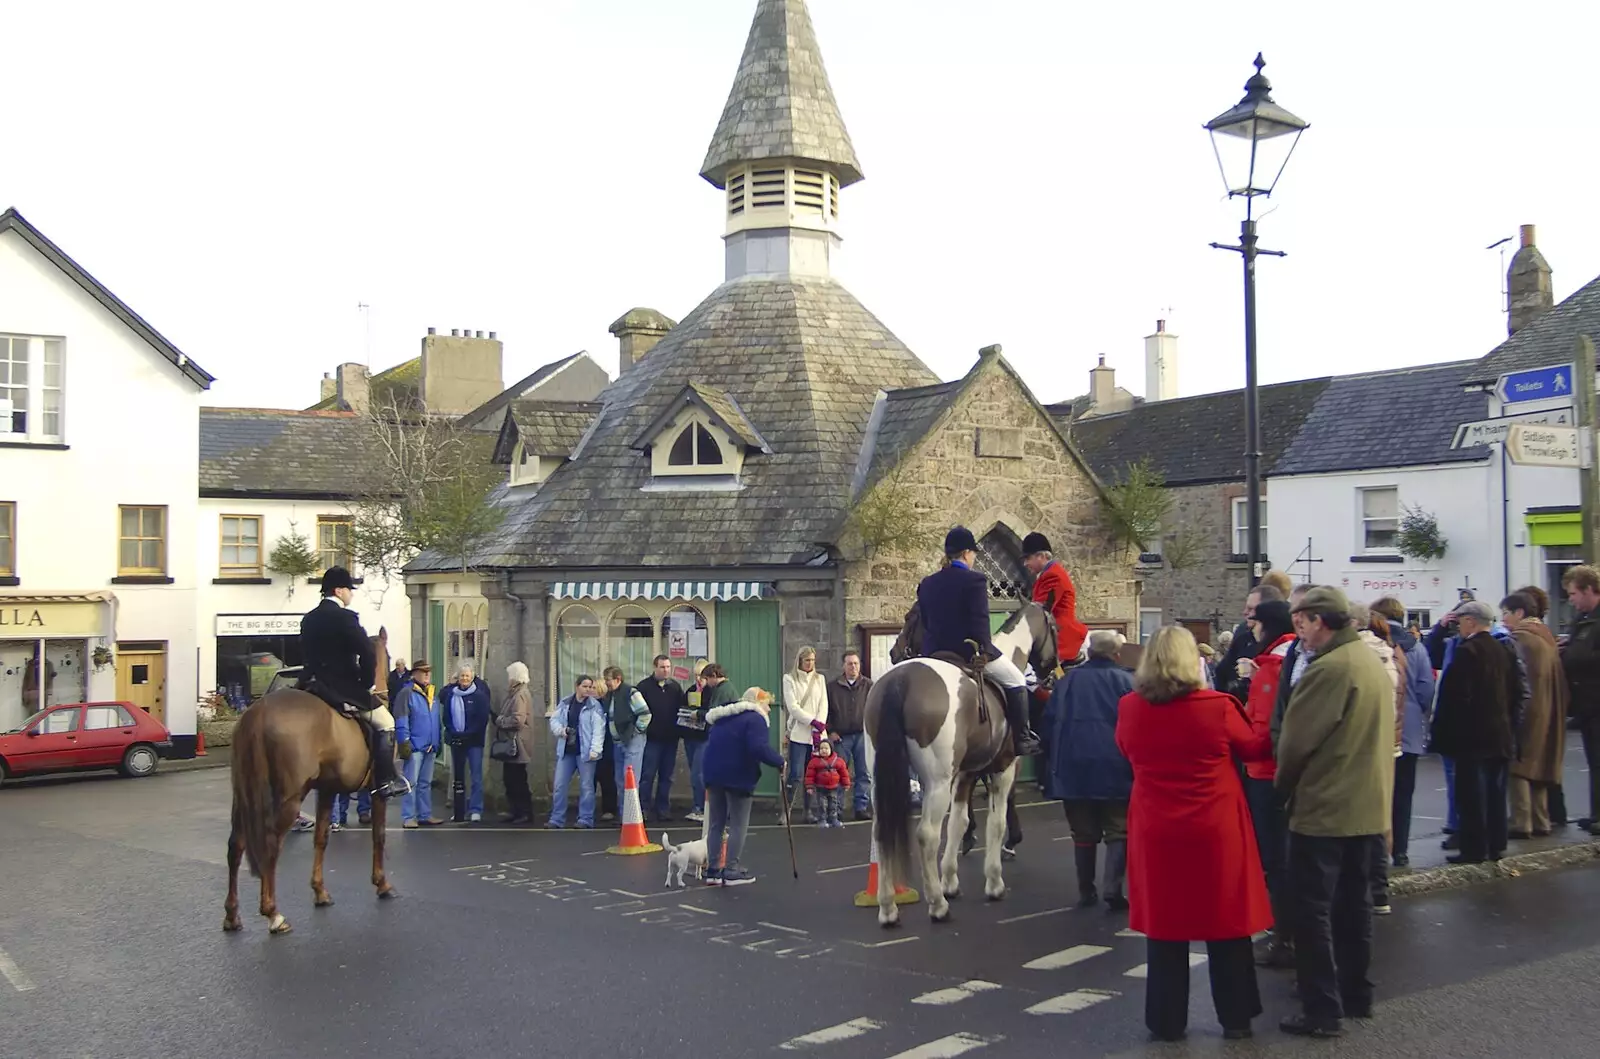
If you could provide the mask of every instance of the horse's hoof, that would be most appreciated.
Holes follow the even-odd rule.
[[[334,905],[334,899],[330,894],[326,896],[314,899],[314,907],[329,907]]]
[[[281,935],[290,933],[293,929],[291,924],[285,919],[280,919],[269,928],[269,932],[274,935]]]
[[[880,912],[879,919],[880,926],[885,929],[893,929],[900,926],[899,918],[897,913],[891,916],[887,917]]]
[[[398,899],[401,895],[396,889],[390,888],[377,892],[378,899],[385,900]]]
[[[222,929],[226,932],[236,932],[242,930],[243,924],[241,920],[237,918],[225,918]]]
[[[958,900],[961,896],[961,891],[959,885],[952,888],[948,888],[943,891],[946,900]]]
[[[999,901],[1005,896],[1006,888],[1002,885],[996,888],[992,887],[986,887],[985,893],[989,901]]]
[[[931,921],[938,923],[947,922],[950,918],[950,909],[947,903],[942,909],[936,909],[931,906],[929,912]]]

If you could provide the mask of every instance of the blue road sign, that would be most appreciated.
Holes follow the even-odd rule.
[[[1501,375],[1494,392],[1504,404],[1511,404],[1558,398],[1570,398],[1572,394],[1573,372],[1571,364],[1563,364]]]

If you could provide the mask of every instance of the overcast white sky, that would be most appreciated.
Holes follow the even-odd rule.
[[[1261,228],[1262,245],[1290,252],[1260,265],[1262,381],[1480,356],[1504,336],[1496,240],[1535,222],[1561,298],[1600,272],[1593,67],[1600,3],[1090,4],[1034,0],[811,0],[810,11],[866,180],[844,192],[842,277],[855,294],[944,378],[960,376],[983,345],[998,341],[1045,401],[1081,394],[1098,353],[1119,369],[1119,383],[1143,392],[1142,338],[1164,314],[1180,337],[1180,390],[1187,395],[1243,384],[1239,260],[1206,244],[1236,238],[1239,210],[1227,203],[1202,123],[1238,100],[1256,50],[1264,50],[1277,100],[1311,122]],[[652,306],[679,320],[722,279],[720,195],[696,175],[739,59],[755,0],[540,0],[522,3],[15,3],[7,10],[6,111],[0,206],[13,205],[218,379],[207,403],[299,408],[317,400],[319,376],[342,360],[367,360],[367,331],[356,303],[371,304],[371,363],[376,370],[415,354],[426,327],[496,330],[506,342],[506,380],[581,348],[614,371],[617,352],[605,326],[632,305]]]

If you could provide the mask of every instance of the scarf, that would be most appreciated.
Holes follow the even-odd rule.
[[[451,724],[452,730],[458,733],[464,733],[466,729],[466,698],[474,689],[470,687],[464,689],[458,684],[452,684],[451,711]]]

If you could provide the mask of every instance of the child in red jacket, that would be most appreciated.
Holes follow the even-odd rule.
[[[812,808],[812,815],[809,821],[825,828],[843,826],[841,817],[843,793],[851,789],[851,778],[845,760],[833,753],[830,743],[825,739],[820,741],[806,769],[805,781],[806,801]],[[820,800],[814,796],[819,790],[821,794]]]

